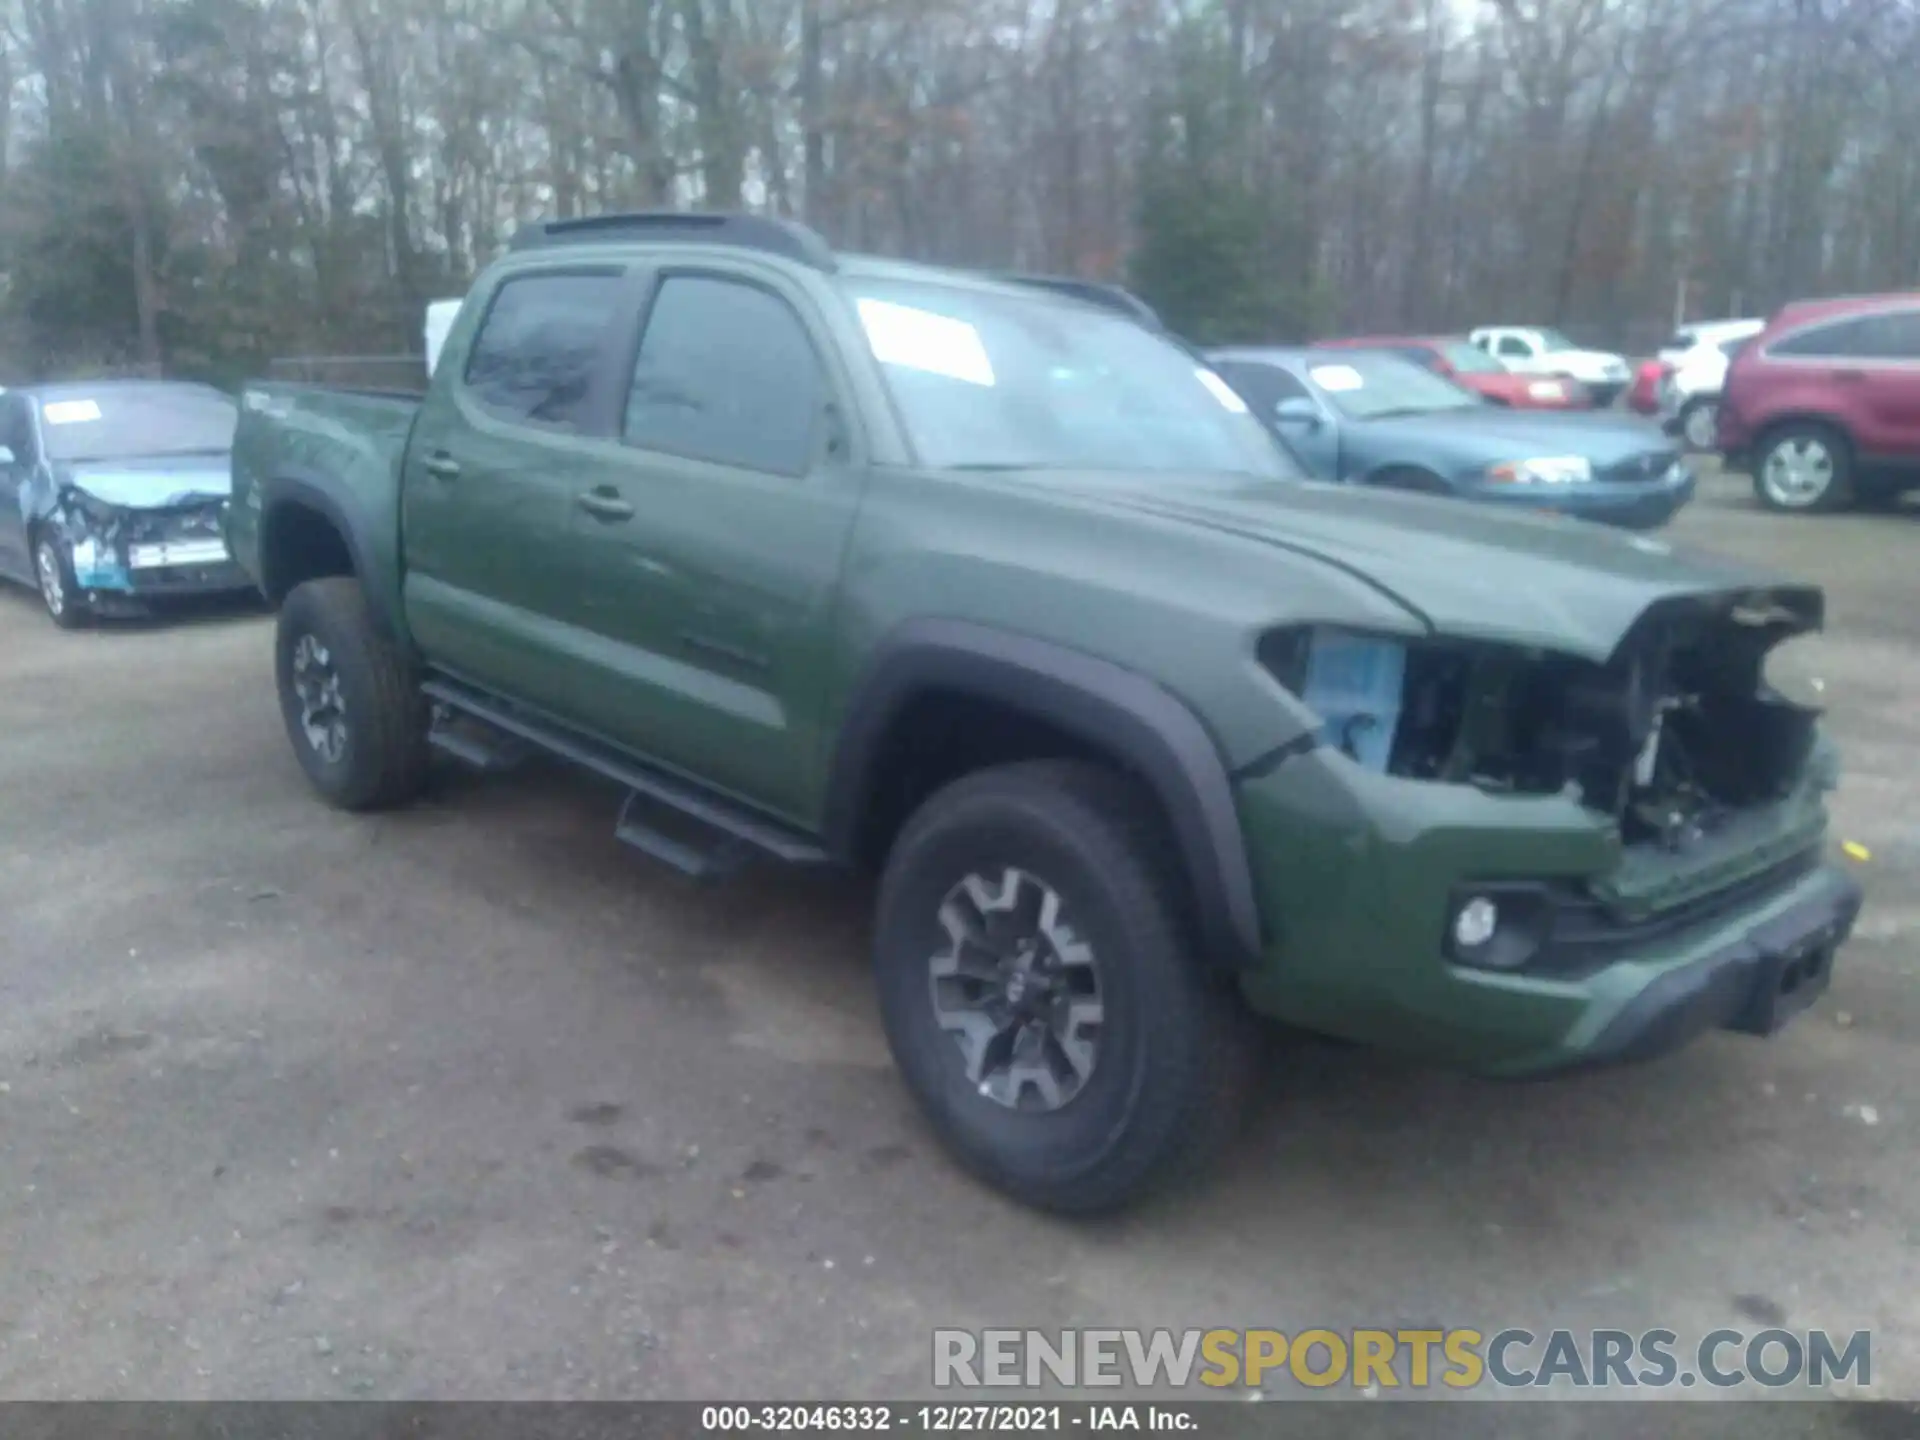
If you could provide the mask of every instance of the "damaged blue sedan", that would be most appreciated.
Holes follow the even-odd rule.
[[[77,628],[94,615],[140,611],[155,599],[252,590],[251,582],[232,560],[223,537],[222,516],[230,488],[230,450],[239,412],[233,400],[208,385],[157,381],[101,381],[9,389],[0,395],[0,574],[37,587],[50,618],[63,628]]]

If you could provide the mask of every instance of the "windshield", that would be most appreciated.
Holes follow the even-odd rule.
[[[1479,408],[1482,400],[1448,380],[1396,356],[1370,352],[1354,352],[1337,361],[1312,365],[1308,372],[1315,385],[1342,414],[1358,420]]]
[[[1482,373],[1501,374],[1506,373],[1506,367],[1477,346],[1464,341],[1443,342],[1439,347],[1447,362],[1458,373]]]
[[[1554,329],[1543,329],[1536,332],[1547,349],[1552,352],[1577,350],[1582,348],[1568,337]]]
[[[91,394],[77,390],[39,397],[45,451],[49,460],[72,463],[128,460],[228,452],[231,447],[239,410],[231,400],[217,391],[195,386],[156,386],[142,389],[103,389]]]
[[[922,283],[867,281],[855,292],[856,311],[916,450],[925,464],[941,468],[1232,472],[1271,478],[1299,478],[1300,472],[1227,384],[1195,357],[1132,320],[1040,295],[1029,297]]]

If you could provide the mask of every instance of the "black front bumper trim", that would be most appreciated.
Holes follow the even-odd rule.
[[[1653,981],[1611,1022],[1572,1069],[1636,1062],[1671,1053],[1712,1028],[1758,1035],[1771,1034],[1813,1003],[1828,985],[1835,952],[1850,933],[1862,903],[1860,885],[1837,870],[1825,868],[1814,891],[1717,952]]]

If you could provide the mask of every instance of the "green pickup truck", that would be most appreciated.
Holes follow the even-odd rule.
[[[419,791],[434,749],[486,768],[542,751],[599,771],[624,794],[616,836],[693,876],[718,876],[755,857],[877,874],[873,956],[885,1027],[901,1077],[965,1164],[1025,1202],[1068,1212],[1112,1208],[1194,1165],[1230,1131],[1264,1041],[1254,1015],[1495,1075],[1533,1075],[1656,1055],[1714,1028],[1769,1035],[1821,993],[1861,893],[1829,860],[1824,803],[1838,764],[1813,711],[1766,681],[1769,651],[1822,623],[1823,596],[1585,523],[1309,481],[1217,374],[1143,315],[1047,286],[834,253],[809,230],[755,217],[639,214],[531,225],[475,284],[421,399],[262,384],[243,396],[227,539],[278,611],[277,684],[290,740],[316,791],[348,810],[398,805]]]

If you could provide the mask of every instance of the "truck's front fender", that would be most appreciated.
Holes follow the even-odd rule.
[[[1025,713],[1118,760],[1146,783],[1159,803],[1184,862],[1207,954],[1233,969],[1256,963],[1263,948],[1259,916],[1230,778],[1214,740],[1197,716],[1175,695],[1146,677],[1110,661],[1036,638],[956,620],[928,618],[900,623],[876,648],[852,699],[831,764],[824,826],[830,849],[849,860],[858,855],[860,818],[868,813],[879,777],[877,763],[890,729],[916,698],[929,692],[956,693]]]

